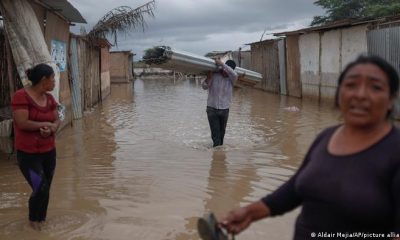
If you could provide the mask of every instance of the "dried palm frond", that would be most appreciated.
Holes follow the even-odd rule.
[[[140,26],[145,31],[146,23],[144,18],[147,14],[147,16],[155,17],[153,11],[155,8],[155,0],[153,0],[135,9],[133,9],[127,6],[121,6],[112,10],[105,15],[94,27],[89,33],[88,36],[90,42],[95,43],[96,39],[102,38],[106,38],[107,35],[111,35],[111,38],[113,38],[114,45],[117,45],[117,32],[126,32],[132,29],[136,29]]]

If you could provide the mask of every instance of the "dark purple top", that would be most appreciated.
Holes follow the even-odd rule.
[[[400,233],[400,130],[395,127],[383,138],[377,143],[363,151],[349,155],[339,156],[330,154],[327,149],[328,143],[337,126],[324,130],[316,139],[311,146],[302,164],[295,175],[279,188],[261,200],[271,209],[272,216],[285,213],[301,205],[302,209],[296,221],[294,239],[311,239],[311,233],[344,233],[348,232],[375,233],[385,233],[386,238],[390,232]],[[343,238],[336,235],[334,239]]]

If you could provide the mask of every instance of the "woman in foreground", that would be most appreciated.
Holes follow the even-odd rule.
[[[331,238],[336,239],[344,238],[346,234],[360,233],[360,235],[346,236],[352,239],[363,238],[397,239],[400,229],[400,131],[390,123],[390,117],[399,87],[399,78],[394,68],[383,59],[373,56],[361,56],[355,61],[349,64],[339,77],[335,104],[339,109],[343,120],[342,124],[325,129],[316,137],[297,172],[284,184],[275,191],[260,200],[249,205],[232,211],[220,221],[220,225],[225,228],[231,233],[237,234],[244,230],[254,221],[283,214],[301,206],[301,212],[295,224],[294,239],[313,239],[324,238],[323,233],[332,233]]]
[[[56,163],[55,134],[58,128],[59,124],[57,109],[57,103],[53,97],[48,92],[53,90],[55,85],[54,72],[52,68],[45,64],[40,64],[27,71],[28,79],[32,82],[32,86],[18,90],[13,97],[12,101],[13,115],[15,134],[15,142],[17,153],[17,158],[20,170],[33,190],[29,200],[29,215],[30,225],[35,229],[40,230],[42,224],[46,219],[47,209],[49,201],[49,193]]]

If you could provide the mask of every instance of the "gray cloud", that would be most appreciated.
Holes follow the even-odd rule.
[[[265,29],[267,37],[271,37],[270,33],[295,29],[307,26],[311,21],[313,16],[323,14],[322,10],[313,4],[314,0],[210,0],[156,0],[155,18],[147,18],[147,27],[145,31],[137,30],[125,35],[118,36],[120,40],[118,50],[133,50],[140,58],[144,49],[157,45],[169,45],[173,47],[203,55],[207,52],[215,50],[234,50],[248,43],[258,41]],[[104,14],[116,7],[125,5],[134,8],[146,3],[146,1],[116,0],[111,1],[101,0],[69,0],[78,9],[89,23],[86,27],[88,31]]]

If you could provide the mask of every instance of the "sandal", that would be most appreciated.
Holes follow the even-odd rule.
[[[223,231],[218,225],[218,223],[213,213],[208,213],[203,217],[198,219],[197,226],[198,231],[199,235],[202,240],[228,240],[228,234]],[[232,240],[234,240],[234,235],[232,235]]]

